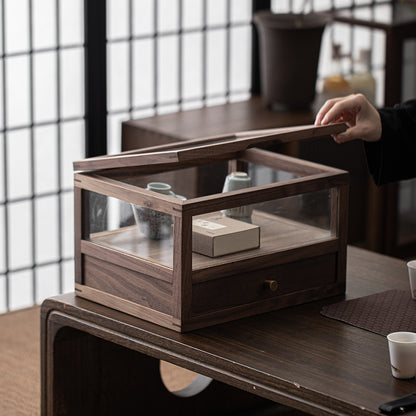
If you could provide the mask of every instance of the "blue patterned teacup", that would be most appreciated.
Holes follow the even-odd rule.
[[[132,204],[131,204],[135,220],[142,234],[152,240],[158,240],[170,238],[172,231],[173,218],[171,215],[148,208]],[[146,189],[166,195],[169,195],[179,199],[186,200],[186,198],[180,195],[176,195],[171,189],[171,185],[161,182],[153,182],[148,184]]]

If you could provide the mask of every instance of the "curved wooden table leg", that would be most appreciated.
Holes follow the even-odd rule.
[[[274,413],[284,407],[270,401],[214,380],[200,393],[191,397],[180,397],[166,390],[160,375],[160,360],[145,354],[77,329],[76,320],[71,322],[72,317],[63,314],[43,311],[42,318],[42,416],[61,415],[122,415],[139,414],[192,416],[242,414],[268,414],[272,408]]]

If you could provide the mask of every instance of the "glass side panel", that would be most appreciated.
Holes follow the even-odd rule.
[[[269,168],[269,167],[262,166],[249,163],[247,166],[247,173],[251,178],[252,186],[266,185],[268,184],[280,182],[300,177],[300,176],[281,170]]]
[[[196,167],[188,168],[153,174],[143,174],[131,176],[120,180],[125,183],[146,189],[148,184],[154,182],[169,184],[173,193],[189,199],[221,192],[223,181],[227,171],[227,163],[217,163]]]
[[[309,245],[333,238],[331,231],[331,193],[329,189],[316,192],[298,195],[219,211],[193,217],[193,270],[200,270],[219,265],[280,252],[286,250]]]
[[[149,183],[160,182],[169,184],[173,193],[189,199],[220,193],[224,190],[224,186],[228,175],[228,166],[227,162],[219,162],[221,163],[206,164],[196,167],[175,170],[173,171],[154,174],[136,175],[121,179],[122,182],[143,188],[147,187]],[[256,186],[270,184],[301,177],[291,173],[281,170],[250,163],[243,163],[240,168],[245,171],[251,179],[250,186]]]
[[[173,264],[173,220],[172,216],[152,209],[128,203],[124,201],[92,192],[88,192],[89,234],[86,239],[99,245],[127,253],[171,268]]]

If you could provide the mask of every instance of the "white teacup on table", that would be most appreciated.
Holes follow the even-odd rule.
[[[387,334],[391,367],[393,377],[400,379],[409,379],[415,377],[416,373],[416,333],[412,332],[395,332],[388,335]]]

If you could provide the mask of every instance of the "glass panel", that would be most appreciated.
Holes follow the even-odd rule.
[[[31,192],[31,163],[30,132],[27,128],[22,130],[10,131],[7,136],[7,171],[8,199],[14,199],[28,197]]]
[[[386,38],[385,32],[380,30],[373,30],[372,57],[372,66],[383,67],[385,63]]]
[[[4,203],[5,197],[5,183],[4,183],[6,171],[5,170],[6,167],[4,161],[5,161],[4,156],[4,142],[5,138],[3,134],[0,134],[0,204]]]
[[[352,6],[353,1],[351,0],[334,0],[335,6],[337,9],[338,7],[340,8]]]
[[[45,192],[56,192],[58,189],[58,179],[56,173],[58,170],[57,145],[57,128],[56,124],[51,126],[42,126],[34,128],[34,159],[35,191],[37,195]]]
[[[378,22],[385,23],[389,23],[393,22],[393,9],[391,4],[381,4],[374,8],[374,16],[375,16],[374,20]]]
[[[323,34],[321,43],[321,47],[318,68],[318,73],[321,78],[328,76],[332,74],[332,45],[333,41],[332,30],[326,29]]]
[[[130,119],[129,114],[124,112],[122,113],[117,113],[113,115],[109,115],[107,118],[108,133],[107,136],[108,137],[107,144],[107,152],[110,154],[119,153],[121,150],[121,140],[120,127],[123,122]]]
[[[33,272],[30,268],[29,270],[12,273],[9,274],[10,306],[9,304],[10,310],[31,306],[33,305]]]
[[[1,96],[0,103],[0,130],[4,130],[4,109],[3,105],[5,97],[4,98],[3,86],[4,82],[3,75],[3,62],[4,61],[0,60],[0,98]],[[1,29],[1,22],[0,24],[0,31]],[[1,40],[1,34],[0,36],[0,42]],[[0,46],[0,52],[1,50],[1,44]]]
[[[319,0],[317,3],[316,0],[313,4],[314,7],[314,11],[325,11],[330,10],[332,5],[332,1],[330,0]]]
[[[198,28],[202,27],[203,23],[203,5],[202,0],[183,0],[183,10],[182,25],[184,29]]]
[[[5,273],[6,271],[6,245],[4,229],[5,219],[5,206],[0,205],[0,228],[3,232],[0,232],[0,274]],[[2,293],[1,290],[0,293]]]
[[[152,182],[161,182],[169,184],[173,192],[189,199],[211,195],[222,192],[227,178],[228,166],[226,162],[219,162],[201,166],[175,170],[161,173],[131,176],[122,179],[120,181],[143,188]],[[248,163],[243,165],[247,168],[248,175],[251,180],[251,186],[256,186],[272,184],[292,179],[299,178],[300,176],[278,169],[273,169],[255,164]]]
[[[107,59],[108,65],[108,106],[110,111],[120,110],[129,107],[129,97],[128,72],[129,68],[128,61],[128,56],[129,50],[127,42],[122,42],[120,43],[108,44],[108,55]]]
[[[339,23],[333,24],[333,39],[332,43],[341,45],[341,54],[345,54],[350,55],[352,54],[351,33],[352,29],[351,30],[351,25],[347,24]],[[351,63],[349,59],[341,59],[341,67],[340,69],[342,74],[350,73],[349,72],[351,68]]]
[[[290,4],[289,5],[290,1],[288,0],[272,0],[271,5],[271,10],[275,13],[287,13],[291,11]]]
[[[5,26],[5,33],[6,53],[11,53],[25,51],[29,49],[29,18],[28,0],[7,0],[4,2]]]
[[[140,106],[146,106],[151,107],[154,100],[154,83],[153,79],[154,75],[154,61],[153,57],[154,51],[154,41],[151,39],[145,39],[133,42],[133,105],[137,107]]]
[[[221,192],[222,187],[225,176],[226,168],[226,164],[214,164],[198,168],[190,168],[150,175],[142,175],[126,178],[121,181],[143,188],[146,188],[149,183],[156,182],[162,182],[170,185],[172,191],[176,194],[182,195],[188,199],[213,194],[211,193]],[[224,177],[222,174],[224,171]]]
[[[42,301],[48,297],[56,295],[59,291],[59,267],[56,263],[52,265],[50,265],[39,267],[36,271],[36,302],[40,304]]]
[[[264,157],[264,163],[270,166],[274,163],[278,169],[237,160],[240,171],[227,174],[229,166],[225,162],[154,174],[130,176],[121,182],[151,190],[156,186],[167,190],[169,194],[196,204],[191,208],[198,210],[193,219],[193,270],[200,270],[260,256],[273,255],[282,251],[308,246],[334,238],[331,217],[331,197],[334,191],[326,189],[277,199],[281,187],[298,183],[297,190],[304,186],[304,177],[295,173],[301,166],[295,163],[290,168],[294,173],[279,169],[280,158],[271,152],[257,155]],[[90,201],[91,231],[90,240],[164,265],[172,266],[173,249],[172,232],[172,216],[152,210],[144,206],[136,206],[96,195]],[[250,201],[261,201],[248,204],[247,196],[240,192],[248,187],[251,191]],[[219,244],[218,252],[214,245]]]
[[[61,50],[61,77],[60,81],[61,95],[60,100],[62,117],[82,117],[84,113],[84,54],[84,50],[80,48]]]
[[[9,246],[9,265],[10,269],[18,269],[26,267],[31,267],[33,263],[33,255],[32,238],[33,226],[31,214],[31,201],[22,201],[24,202],[10,203],[9,205],[8,216],[9,238],[8,244]]]
[[[68,261],[64,261],[62,264],[63,280],[62,293],[74,292],[73,291],[75,290],[74,273],[75,275],[74,268],[74,263],[73,259]]]
[[[178,36],[167,36],[159,38],[158,44],[158,53],[157,57],[158,61],[157,76],[158,90],[158,94],[157,98],[159,102],[164,103],[178,100],[178,79],[179,81],[178,74]]]
[[[166,32],[178,30],[178,26],[179,18],[178,14],[179,10],[179,5],[178,0],[158,0],[158,31],[164,33],[162,32]]]
[[[79,160],[85,157],[85,137],[84,139],[85,131],[84,121],[73,121],[69,122],[61,123],[61,154],[59,155],[61,172],[61,188],[72,189],[73,185],[73,170],[72,161]]]
[[[253,164],[248,164],[248,175],[251,179],[253,186],[265,185],[269,184],[288,180],[301,177],[281,170],[273,169],[266,167]]]
[[[227,11],[227,7],[226,0],[207,0],[207,22],[208,26],[220,25],[224,25],[226,23]]]
[[[331,230],[331,190],[327,189],[310,193],[306,193],[284,198],[270,200],[236,207],[232,200],[228,205],[222,205],[217,210],[193,216],[193,270],[200,270],[241,260],[277,253],[281,251],[309,245],[333,238]],[[244,189],[276,184],[276,188],[285,181],[295,180],[301,176],[280,170],[249,163],[245,165],[247,173],[242,171],[227,175],[226,164],[209,165],[197,168],[180,170],[169,173],[131,178],[125,181],[142,187],[147,180],[156,179],[169,181],[176,193],[180,192],[189,198],[212,195],[221,191],[225,194]],[[211,177],[212,182],[203,184],[198,178]],[[210,172],[215,172],[216,176],[210,176]],[[196,180],[190,182],[187,178]],[[212,206],[219,205],[213,202]]]
[[[251,29],[248,25],[244,27],[231,28],[231,58],[230,63],[231,67],[230,80],[230,90],[250,90],[251,74]]]
[[[59,0],[60,10],[60,41],[61,45],[81,44],[84,39],[83,2],[82,0]]]
[[[55,20],[56,12],[56,0],[44,0],[32,2],[33,12],[33,45],[35,49],[42,48],[52,47],[56,45],[56,24]]]
[[[353,58],[357,60],[359,59],[359,55],[360,51],[364,49],[368,49],[371,50],[372,36],[372,30],[369,28],[365,27],[361,27],[357,26],[353,32],[353,34],[354,40],[353,38],[354,50],[355,54],[353,54]]]
[[[61,238],[62,256],[65,258],[72,258],[74,253],[74,243],[73,239],[74,233],[74,209],[73,192],[66,192],[61,194],[61,200],[62,208],[61,216],[62,214],[61,223]]]
[[[234,24],[234,22],[238,22],[240,23],[245,22],[249,23],[251,19],[252,4],[252,0],[231,0],[231,20]]]
[[[324,241],[332,238],[330,227],[331,220],[330,199],[330,191],[324,190],[316,192],[304,194],[221,210],[193,217],[193,270],[202,270],[210,267],[267,255]]]
[[[220,30],[211,30],[207,32],[207,94],[211,95],[224,93],[226,86],[226,30],[218,29]]]
[[[371,20],[372,16],[373,16],[373,12],[372,8],[368,7],[360,7],[353,10],[353,16],[359,19],[366,20]]]
[[[245,101],[249,99],[250,99],[251,95],[249,91],[241,93],[237,93],[231,92],[230,99],[229,101],[232,102],[236,102]]]
[[[178,104],[171,104],[165,105],[161,104],[157,109],[157,114],[160,115],[179,112],[180,109]]]
[[[385,90],[384,85],[385,87],[385,70],[383,69],[381,70],[373,70],[373,75],[376,80],[376,103],[378,107],[382,107],[384,104],[384,98]]]
[[[34,67],[34,122],[40,122],[54,120],[57,118],[57,96],[56,92],[57,84],[56,57],[56,52],[34,53],[33,63]]]
[[[98,194],[93,192],[89,192],[89,221],[90,229],[89,240],[97,244],[137,256],[152,262],[172,267],[173,263],[173,217],[168,214],[141,206],[128,203],[124,201]]]
[[[201,49],[203,40],[202,33],[191,33],[183,35],[183,57],[182,92],[184,99],[193,99],[202,97],[203,91],[202,92],[203,80],[203,66]]]
[[[154,0],[141,0],[139,1],[134,1],[132,5],[133,9],[133,34],[137,36],[139,35],[150,34],[154,32],[154,25],[153,27],[154,19],[153,15],[154,9]]]
[[[38,198],[35,201],[35,212],[36,216],[35,221],[35,233],[36,239],[35,243],[36,255],[36,261],[40,263],[44,262],[57,261],[59,257],[59,245],[58,240],[59,236],[58,227],[59,223],[58,206],[58,196],[54,196]]]
[[[128,22],[129,10],[129,2],[126,0],[107,0],[107,34],[109,40],[126,37],[130,34],[128,32],[129,26]]]
[[[1,16],[0,23],[0,54],[1,56],[4,52],[3,47],[3,11],[3,4],[4,3],[0,2],[0,18]]]
[[[4,122],[10,127],[26,125],[30,123],[30,96],[29,73],[29,60],[28,56],[18,56],[6,59],[6,73],[3,75],[7,77],[6,92],[6,96],[7,120]]]

